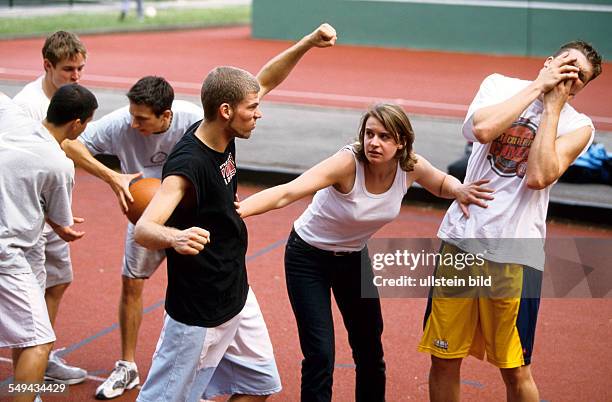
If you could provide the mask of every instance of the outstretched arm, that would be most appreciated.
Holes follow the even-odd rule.
[[[123,212],[126,213],[129,207],[129,203],[133,203],[133,198],[129,190],[129,186],[131,181],[142,176],[142,173],[128,174],[124,174],[118,173],[107,167],[96,159],[90,152],[84,144],[78,140],[66,140],[61,144],[64,151],[69,158],[73,160],[76,165],[84,169],[91,174],[99,178],[109,184],[111,188],[118,198],[119,204]]]
[[[413,179],[431,193],[441,198],[453,199],[457,200],[462,211],[467,218],[469,215],[467,205],[471,204],[475,204],[486,209],[487,205],[486,200],[493,200],[494,198],[491,194],[493,190],[484,186],[490,180],[481,180],[471,183],[462,184],[456,177],[447,174],[434,167],[431,163],[421,156],[417,155],[418,162],[416,162]]]
[[[165,226],[165,224],[191,185],[187,179],[181,176],[169,176],[162,181],[161,186],[143,213],[136,225],[134,237],[137,242],[146,248],[154,249],[174,248],[179,254],[197,255],[210,241],[210,235],[208,231],[198,227],[193,227],[183,230]]]
[[[240,202],[236,202],[237,210],[241,217],[245,218],[249,216],[261,214],[271,210],[281,208],[308,195],[311,195],[320,189],[330,186],[340,184],[353,178],[355,174],[355,164],[353,156],[347,152],[339,152],[339,153],[321,162],[305,172],[297,178],[288,183],[270,188],[255,194]]]
[[[520,115],[534,100],[553,89],[559,83],[567,80],[574,81],[578,76],[579,68],[571,64],[576,61],[576,58],[571,56],[566,52],[549,61],[547,66],[542,68],[537,78],[525,88],[510,98],[500,103],[484,107],[475,111],[472,118],[473,132],[476,139],[481,143],[488,143],[494,140],[502,134]]]
[[[285,80],[288,75],[307,51],[314,47],[323,48],[333,46],[337,38],[336,31],[331,25],[324,23],[311,33],[307,35],[295,44],[267,62],[257,75],[258,80],[261,88],[259,94],[260,99]]]

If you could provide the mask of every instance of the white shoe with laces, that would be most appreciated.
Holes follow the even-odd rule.
[[[45,372],[44,380],[49,382],[62,383],[70,385],[78,384],[86,380],[87,374],[86,370],[66,364],[65,360],[59,357],[57,353],[64,349],[58,349],[50,352],[47,368]]]
[[[140,382],[137,368],[135,363],[120,360],[116,362],[114,369],[106,380],[97,388],[95,398],[105,400],[115,398],[123,394],[125,390],[131,389],[137,386]]]

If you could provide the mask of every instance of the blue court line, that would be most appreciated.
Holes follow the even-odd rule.
[[[356,366],[355,364],[341,363],[337,363],[333,366],[335,366],[335,368],[356,368]]]
[[[254,254],[245,258],[247,262],[271,251],[281,245],[287,242],[287,238],[283,239],[279,240],[264,248],[258,251]]]
[[[485,385],[477,381],[467,380],[461,380],[461,383],[464,384],[472,386],[480,389],[485,387]]]
[[[0,389],[4,388],[4,387],[8,386],[8,384],[12,383],[13,379],[13,377],[11,376],[5,380],[1,382],[0,383]]]
[[[75,344],[68,347],[57,353],[60,358],[90,343],[96,339],[105,335],[113,331],[119,327],[118,322],[109,327]],[[247,262],[257,258],[273,250],[286,242],[286,237],[273,243],[263,248],[251,255],[246,257]],[[147,307],[143,311],[143,315],[151,312],[163,305],[165,300],[162,299]],[[481,389],[485,387],[485,385],[479,382],[470,380],[461,380],[461,383]],[[355,364],[349,364],[339,363],[334,366],[340,368],[355,368]],[[6,386],[12,382],[13,378],[12,376],[0,383],[0,389]],[[539,402],[550,402],[546,400],[542,400]],[[97,373],[103,371],[95,371]]]
[[[60,351],[56,354],[60,357],[66,356],[66,355],[83,346],[113,331],[119,327],[119,323],[115,323],[110,326],[87,338]]]
[[[59,353],[58,356],[62,357],[88,344],[98,338],[111,332],[119,327],[118,322],[109,327],[71,346],[66,348]],[[258,251],[254,254],[250,256],[247,256],[247,262],[271,251],[286,241],[286,239],[282,239]],[[164,305],[166,299],[161,299],[143,310],[143,315],[151,312]]]
[[[161,306],[165,303],[165,299],[162,299],[155,303],[150,306],[143,309],[143,315],[151,312]]]
[[[119,328],[119,323],[115,323],[110,326],[98,332],[93,335],[65,348],[57,353],[58,357],[63,357],[101,337]],[[251,255],[246,257],[246,261],[249,261],[259,257],[273,250],[286,242],[286,237],[263,248]],[[143,316],[151,312],[164,305],[165,299],[162,299],[145,308],[143,311]],[[0,388],[6,386],[13,381],[13,377],[11,376],[0,383]]]
[[[106,335],[119,327],[118,322],[109,327],[104,329],[97,333],[77,343],[63,349],[56,354],[60,357],[63,357],[100,337]],[[143,315],[149,313],[164,304],[164,300],[161,300],[147,307],[143,311]]]

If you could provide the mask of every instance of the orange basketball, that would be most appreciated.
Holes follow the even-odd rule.
[[[132,224],[136,224],[136,223],[161,185],[160,179],[154,178],[144,178],[132,183],[129,188],[131,194],[134,200],[133,204],[128,201],[128,210],[126,215]]]

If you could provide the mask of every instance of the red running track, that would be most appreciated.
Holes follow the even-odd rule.
[[[332,49],[316,50],[308,54],[284,84],[269,96],[271,100],[333,106],[362,108],[378,99],[392,100],[404,105],[410,113],[463,117],[480,83],[487,75],[496,72],[525,79],[535,79],[543,62],[543,58],[533,58],[419,51],[350,46],[342,46],[341,31],[339,44]],[[249,27],[236,27],[204,30],[82,36],[90,53],[83,83],[87,85],[109,87],[127,88],[142,76],[151,74],[164,76],[172,82],[178,92],[197,94],[203,78],[210,69],[218,65],[230,64],[255,72],[271,57],[288,46],[288,42],[251,39]],[[0,79],[30,80],[39,75],[42,67],[40,57],[41,39],[0,41]],[[604,73],[578,96],[574,103],[578,109],[592,117],[598,130],[612,131],[612,73],[607,72],[612,65],[605,62]]]
[[[409,111],[460,117],[485,75],[496,72],[527,78],[534,77],[541,63],[539,59],[454,54],[341,46],[311,52],[270,99],[347,107],[363,107],[374,98],[403,99]],[[118,210],[114,196],[104,183],[78,171],[74,200],[75,215],[85,217],[86,237],[72,246],[75,280],[65,298],[57,323],[58,347],[69,347],[68,361],[86,368],[93,377],[82,385],[71,387],[69,396],[45,396],[45,400],[92,401],[93,391],[119,356],[117,312],[125,220]],[[84,84],[126,89],[142,75],[153,74],[163,75],[173,82],[178,92],[197,93],[205,73],[217,64],[233,64],[255,72],[272,56],[287,46],[286,42],[250,40],[248,27],[180,32],[93,36],[84,37],[90,53]],[[608,299],[590,300],[566,300],[544,299],[542,304],[538,328],[533,371],[543,399],[551,401],[612,401],[608,380],[612,376],[612,301]],[[250,236],[248,269],[251,283],[257,294],[269,327],[284,385],[283,392],[271,399],[277,401],[298,401],[300,356],[295,325],[286,295],[282,263],[283,244],[293,221],[308,204],[305,200],[285,209],[247,220]],[[418,299],[382,300],[385,322],[384,342],[388,367],[388,401],[422,401],[427,399],[428,357],[415,351],[420,336],[425,300]],[[137,357],[143,381],[146,376],[161,326],[165,273],[163,267],[146,285],[144,303],[147,313],[143,321]],[[40,39],[0,41],[0,79],[31,80],[41,72]],[[503,400],[504,389],[496,369],[471,358],[464,362],[462,392],[466,401]],[[379,237],[433,237],[444,211],[405,206],[399,218],[381,231]],[[336,313],[337,366],[334,389],[334,401],[352,401],[353,373],[346,335]],[[612,77],[604,74],[577,99],[577,107],[588,114],[611,120]],[[549,225],[549,236],[577,236],[612,237],[612,230],[557,223]],[[7,350],[0,352],[0,384],[8,379],[11,371]],[[137,391],[131,391],[117,401],[133,401]],[[241,186],[242,197],[255,189]]]
[[[117,326],[117,307],[120,285],[120,272],[126,219],[121,215],[113,193],[107,185],[82,171],[77,171],[74,205],[75,215],[87,218],[82,227],[87,236],[71,245],[76,278],[65,296],[57,322],[58,347],[69,347],[68,361],[87,369],[93,377],[81,385],[71,387],[68,397],[44,396],[47,401],[90,401],[97,386],[113,365],[119,354],[119,332]],[[612,397],[608,382],[612,372],[612,299],[543,299],[538,323],[533,370],[543,401],[610,401]],[[283,270],[284,242],[293,222],[309,203],[306,199],[284,209],[247,219],[249,232],[248,269],[250,282],[256,293],[268,325],[285,390],[270,400],[291,402],[299,400],[300,355],[296,326],[286,294]],[[385,328],[383,336],[388,372],[387,401],[427,401],[428,356],[415,351],[420,335],[426,299],[382,299]],[[144,298],[145,313],[138,345],[137,360],[143,381],[146,376],[162,323],[162,301],[165,295],[165,264],[146,284]],[[504,389],[497,370],[488,364],[469,357],[464,363],[462,391],[465,401],[491,401],[503,399]],[[403,206],[399,217],[380,231],[376,237],[434,237],[444,211],[416,206]],[[353,400],[354,374],[347,339],[339,314],[335,311],[337,356],[334,389],[334,401],[343,402]],[[583,236],[612,238],[612,230],[559,223],[550,223],[549,237]],[[0,350],[0,383],[7,380],[11,373],[8,350]],[[134,401],[138,391],[132,390],[117,401]],[[239,191],[242,198],[256,190],[250,186],[241,186]]]

